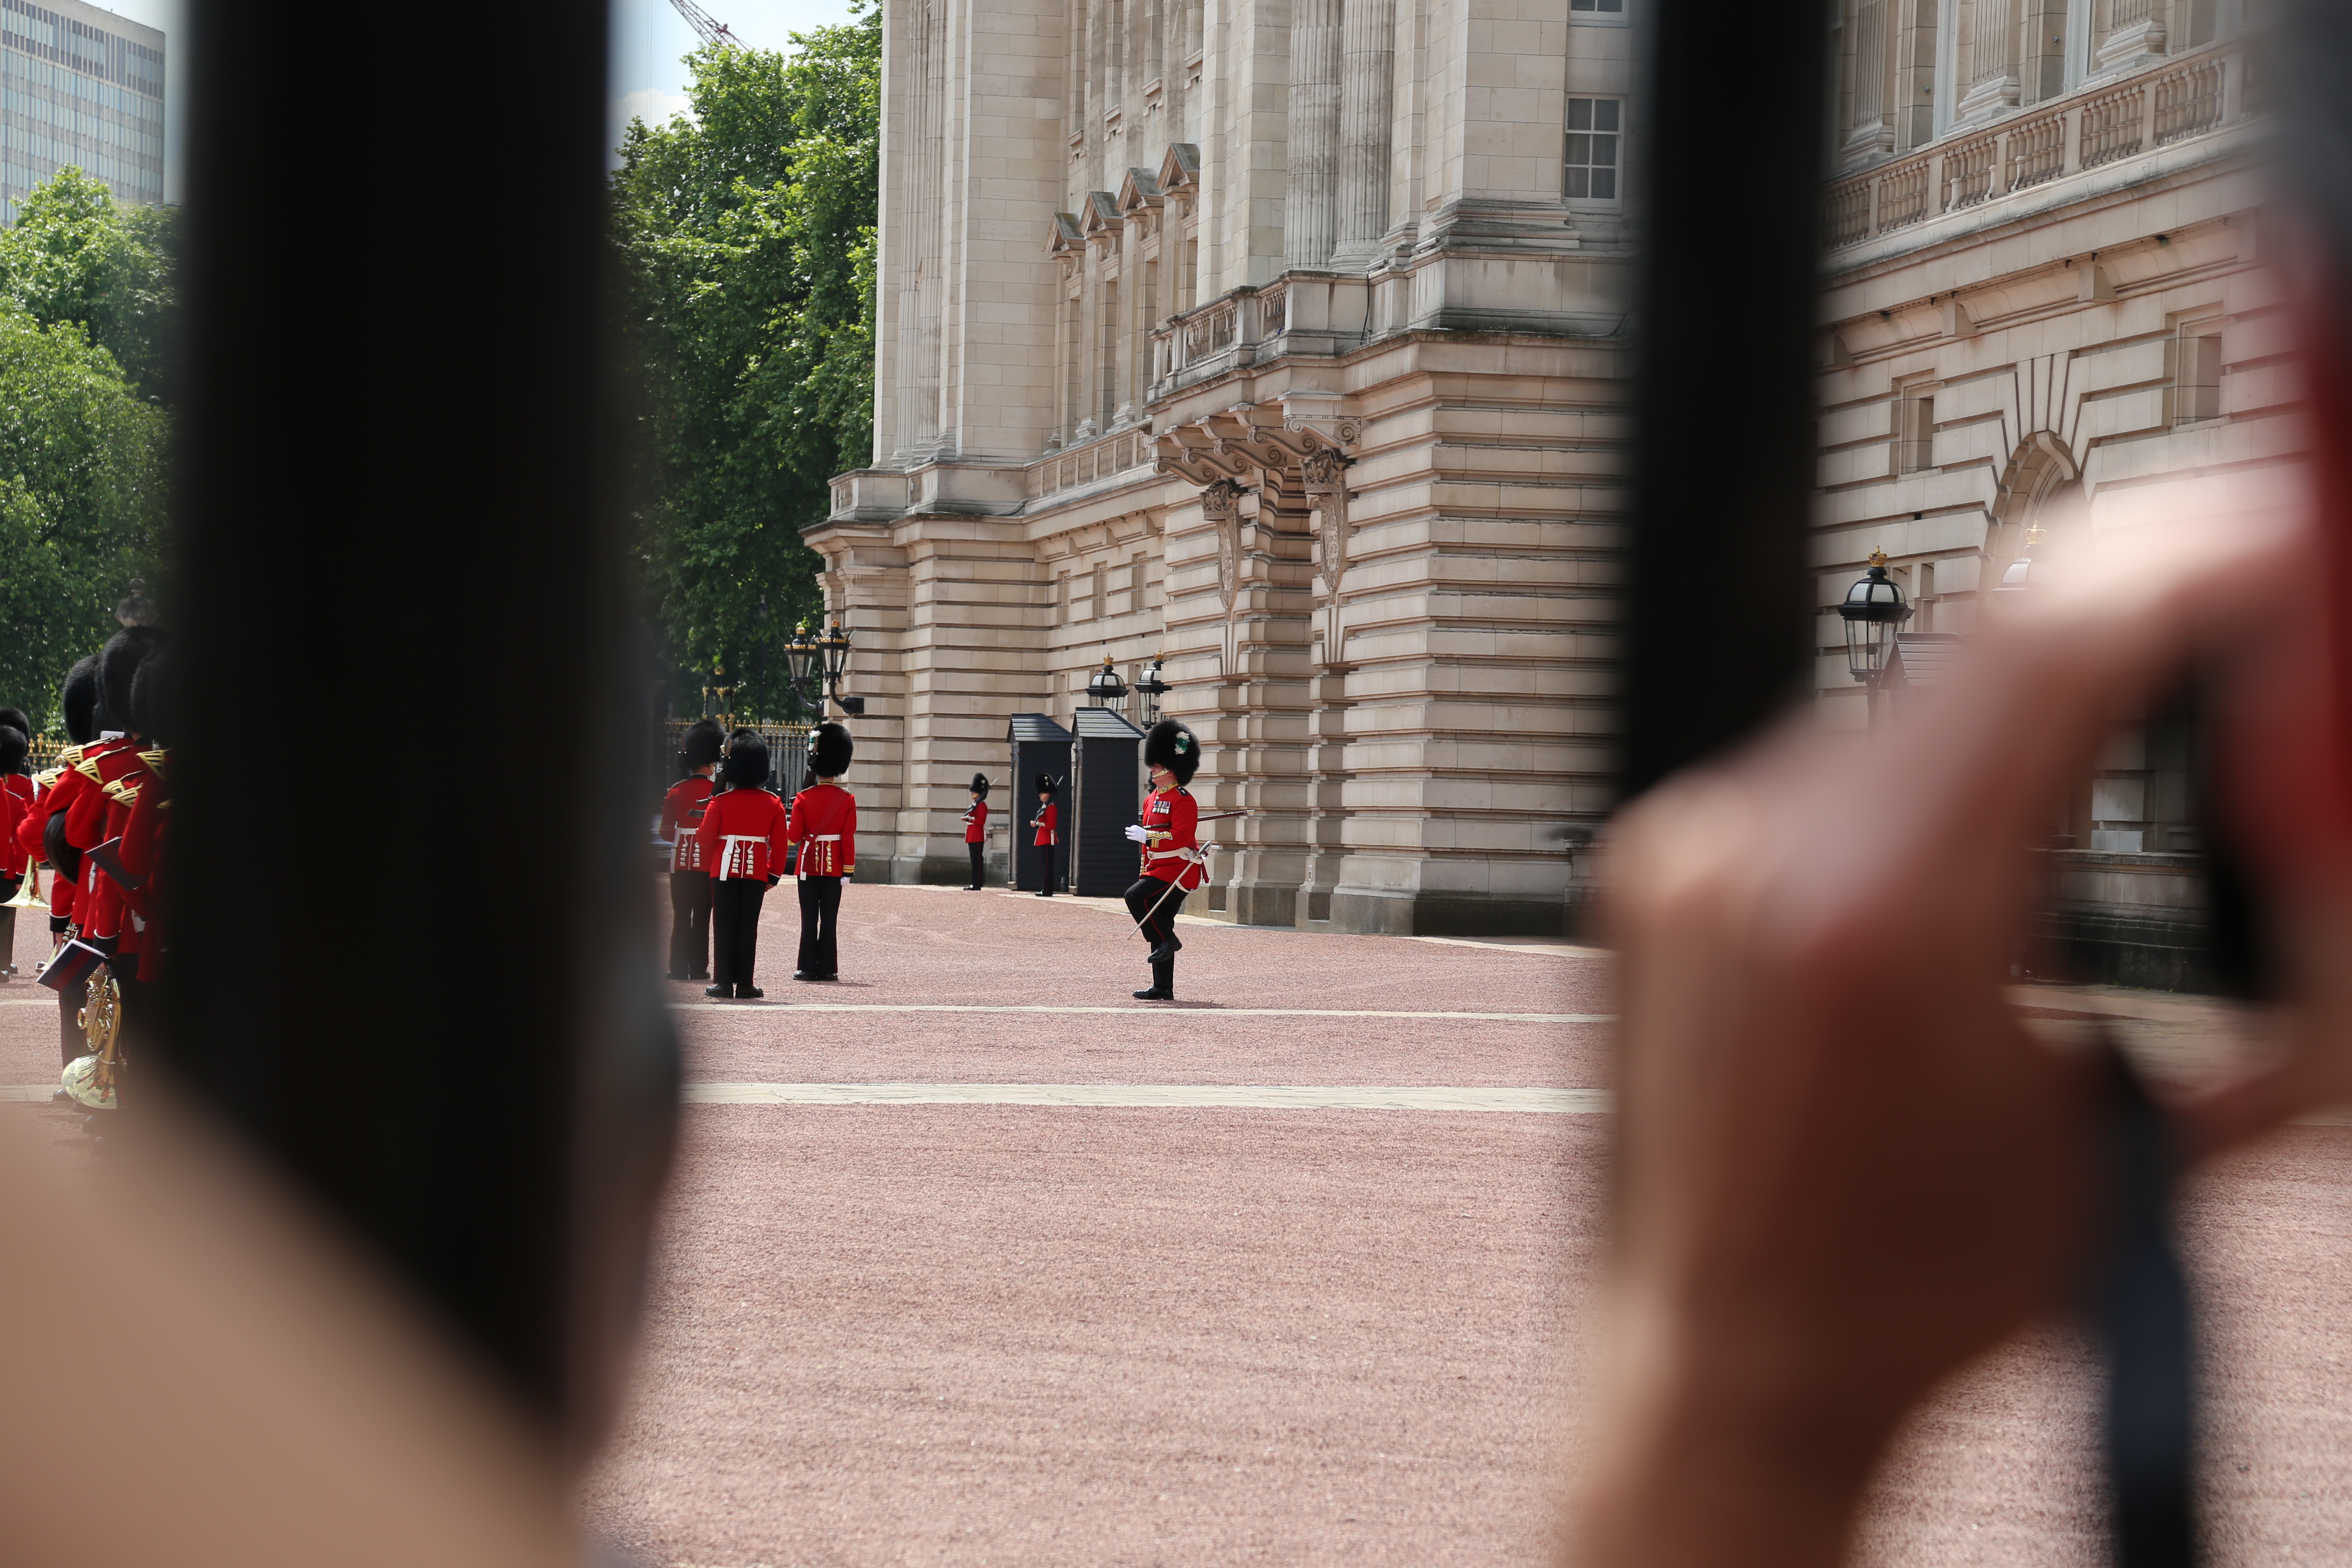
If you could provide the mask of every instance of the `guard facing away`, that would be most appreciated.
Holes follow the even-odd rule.
[[[808,764],[817,782],[793,799],[788,833],[797,855],[796,874],[803,925],[794,981],[825,982],[838,979],[836,929],[843,883],[855,873],[856,807],[851,793],[838,784],[851,763],[855,748],[848,731],[837,722],[820,723],[812,738]]]
[[[983,886],[982,860],[988,809],[986,803],[991,785],[985,774],[975,773],[970,787],[972,801],[963,815],[964,836],[971,864],[971,880],[965,890],[981,890]]]
[[[49,890],[49,928],[53,952],[79,935],[76,904],[81,873],[80,858],[65,838],[66,803],[57,794],[85,750],[98,738],[99,659],[94,654],[78,662],[66,675],[59,696],[62,717],[69,743],[59,751],[57,767],[35,777],[38,803],[19,823],[18,845],[32,858],[47,862],[54,873]],[[82,1053],[83,1033],[77,1020],[79,999],[65,989],[58,989],[61,1065],[69,1065]]]
[[[1055,848],[1058,843],[1058,812],[1054,801],[1055,783],[1051,776],[1041,772],[1034,780],[1040,805],[1033,819],[1034,832],[1034,846],[1042,850],[1043,882],[1035,896],[1052,898],[1056,884]]]
[[[756,735],[743,734],[731,741],[719,769],[726,787],[709,798],[696,833],[700,858],[710,880],[714,982],[705,994],[719,999],[759,1000],[764,994],[754,983],[759,914],[766,891],[780,879],[787,828],[784,802],[764,785],[770,771],[769,752]]]
[[[18,843],[18,831],[25,819],[37,809],[38,795],[27,761],[31,722],[20,710],[0,707],[0,984],[14,980],[17,972],[15,957],[16,900],[26,878],[35,878],[36,893],[27,895],[28,902],[37,897],[36,858]]]
[[[682,739],[678,763],[685,775],[666,793],[659,836],[671,841],[670,896],[674,918],[667,974],[673,981],[709,979],[709,969],[713,884],[709,869],[703,864],[698,831],[715,786],[712,777],[724,752],[724,733],[716,721],[706,717],[688,728]]]
[[[1151,985],[1132,994],[1139,1000],[1173,1000],[1173,958],[1182,945],[1175,931],[1175,919],[1188,892],[1201,884],[1205,872],[1197,839],[1198,805],[1186,788],[1199,767],[1199,742],[1188,727],[1173,720],[1162,720],[1145,734],[1142,754],[1153,788],[1143,805],[1140,823],[1125,830],[1129,838],[1141,847],[1140,877],[1124,894],[1128,909],[1150,947]]]

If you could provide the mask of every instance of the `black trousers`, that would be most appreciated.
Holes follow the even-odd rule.
[[[670,874],[670,900],[674,917],[669,949],[668,973],[674,978],[700,977],[709,970],[710,933],[713,879],[700,870],[673,870]]]
[[[1050,897],[1055,889],[1055,845],[1048,844],[1035,847],[1043,863],[1043,876],[1040,890]]]
[[[971,886],[977,888],[983,884],[982,867],[982,855],[984,845],[978,843],[967,843],[971,865]]]
[[[15,953],[16,910],[12,908],[0,908],[0,972],[16,965]],[[0,903],[14,898],[22,883],[22,878],[0,877]]]
[[[140,978],[138,955],[131,955],[110,963],[115,977],[118,997],[116,1054],[118,1060],[115,1085],[118,1111],[131,1105],[135,1085],[131,1082],[143,1058],[158,999],[154,987]]]
[[[710,884],[710,926],[714,945],[713,981],[719,985],[753,985],[760,911],[768,885],[762,879],[735,878],[723,879],[706,879]]]
[[[1173,923],[1186,896],[1186,891],[1169,882],[1149,877],[1139,879],[1123,895],[1132,918],[1141,924],[1141,933],[1150,947],[1156,949],[1165,943],[1173,932]],[[1173,954],[1151,962],[1153,986],[1172,994]]]
[[[796,969],[803,974],[830,978],[837,973],[836,926],[844,879],[838,876],[811,876],[797,882],[802,925]]]

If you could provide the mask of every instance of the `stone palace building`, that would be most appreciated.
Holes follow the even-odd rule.
[[[834,482],[831,516],[808,528],[831,606],[855,632],[864,860],[898,880],[961,880],[960,815],[975,768],[1002,776],[1010,714],[1070,716],[1105,658],[1129,679],[1164,657],[1165,704],[1204,740],[1203,809],[1238,809],[1196,911],[1251,922],[1400,932],[1560,931],[1586,840],[1607,809],[1631,261],[1625,181],[1643,132],[1633,59],[1643,0],[887,0],[875,460]],[[2261,85],[2231,0],[1843,0],[1822,333],[1822,688],[1835,705],[1850,689],[1833,603],[1877,547],[1921,607],[1912,631],[1958,632],[2032,529],[2054,562],[2111,488],[2276,458],[2290,448],[2249,170]],[[2143,900],[2176,844],[2160,759],[2121,748],[2085,811],[2084,885]],[[1708,420],[1738,416],[1737,345],[1727,345],[1723,406],[1693,412],[1694,461]],[[1785,177],[1792,201],[1816,199],[1805,171],[1744,171],[1727,150],[1724,178]]]

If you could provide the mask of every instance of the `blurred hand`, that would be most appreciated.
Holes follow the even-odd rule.
[[[1125,828],[1125,835],[1129,841],[1139,844],[1146,843],[1147,837],[1147,830],[1139,825],[1130,825]]]
[[[1958,677],[1872,736],[1826,736],[1807,714],[1738,757],[1668,782],[1622,817],[1605,876],[1622,995],[1619,1247],[1611,1302],[1613,1352],[1574,1561],[1585,1565],[1836,1563],[1873,1463],[1903,1413],[1937,1381],[2062,1299],[2077,1284],[2094,1187],[2097,1096],[2089,1074],[2028,1035],[2002,994],[2038,889],[2031,855],[2055,800],[2088,772],[2112,715],[2162,688],[2197,650],[2274,668],[2318,621],[2312,546],[2294,493],[2242,489],[2216,518],[2145,521],[2124,547],[2106,535],[2100,563],[1987,626]],[[2352,979],[2302,978],[2305,1022],[2296,1065],[2183,1110],[2210,1148],[2352,1087]],[[2352,853],[2335,877],[2305,877],[2299,912],[2341,952],[2352,921]],[[2291,783],[2251,769],[2239,807],[2263,811]]]

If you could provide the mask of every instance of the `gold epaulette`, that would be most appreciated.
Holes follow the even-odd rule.
[[[102,782],[98,763],[94,759],[78,758],[72,765],[75,770],[95,783]]]
[[[34,784],[44,793],[52,788],[64,771],[62,767],[51,769],[34,775]]]
[[[169,753],[165,748],[141,751],[139,754],[143,764],[158,777],[167,777],[166,767]]]
[[[117,804],[127,806],[136,804],[140,792],[140,784],[118,780],[102,786],[108,798]]]
[[[64,768],[71,766],[78,762],[84,748],[84,743],[69,743],[60,747],[57,753],[58,770],[61,772]]]

